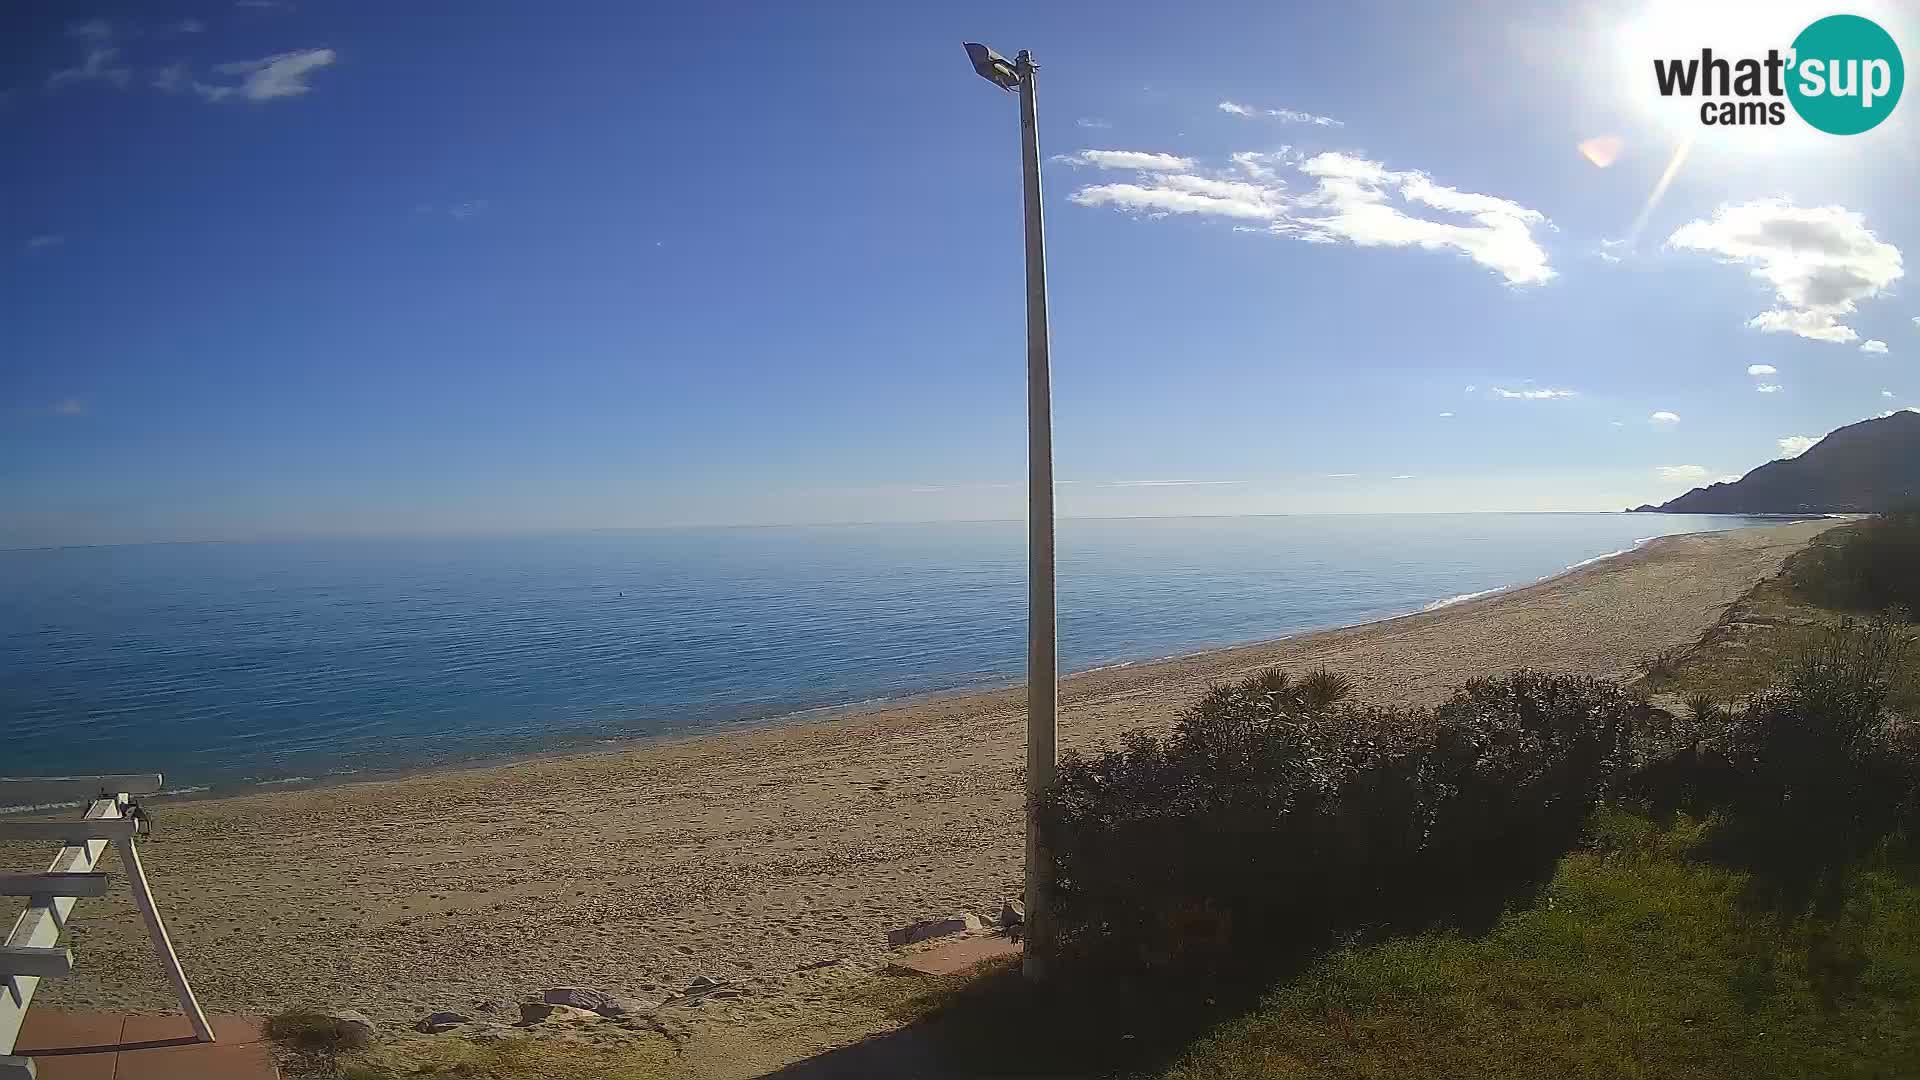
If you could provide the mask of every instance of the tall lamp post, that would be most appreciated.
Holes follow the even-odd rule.
[[[1004,90],[1018,92],[1020,100],[1026,255],[1029,437],[1028,453],[1029,657],[1026,774],[1025,950],[1022,969],[1030,980],[1043,979],[1056,942],[1052,906],[1053,864],[1040,827],[1039,804],[1055,777],[1057,692],[1054,507],[1049,340],[1034,73],[1035,65],[1025,49],[1011,62],[980,43],[964,45],[976,72]]]

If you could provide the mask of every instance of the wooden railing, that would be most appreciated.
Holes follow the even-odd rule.
[[[20,1029],[40,980],[69,973],[73,965],[72,950],[58,945],[78,898],[105,896],[109,877],[96,869],[110,844],[118,852],[132,896],[181,1005],[200,1042],[214,1042],[214,1033],[195,997],[170,940],[141,865],[136,838],[143,830],[143,817],[133,796],[159,793],[162,779],[159,774],[17,779],[0,778],[0,806],[34,806],[85,801],[87,808],[80,819],[0,817],[0,840],[49,842],[62,845],[45,873],[0,873],[0,895],[26,897],[29,903],[0,947],[0,1080],[34,1077],[32,1060],[12,1055]]]

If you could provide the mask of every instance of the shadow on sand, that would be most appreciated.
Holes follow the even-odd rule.
[[[831,1050],[763,1074],[763,1080],[848,1080],[876,1078],[891,1080],[1056,1080],[1076,1080],[1108,1074],[1106,1070],[1091,1068],[1083,1072],[1009,1071],[970,1067],[953,1062],[947,1040],[928,1023],[918,1023],[847,1046]]]
[[[762,1074],[780,1080],[883,1077],[904,1080],[1072,1080],[1099,1076],[1155,1074],[1179,1058],[1193,1041],[1225,1019],[1245,1013],[1257,999],[1252,986],[1234,994],[1129,980],[1079,981],[1037,987],[1025,981],[1015,963],[999,960],[985,963],[960,976],[932,977],[883,972],[869,985],[867,1002],[904,1025],[899,1028]]]
[[[891,1077],[907,1080],[956,1080],[967,1075],[942,1062],[936,1043],[924,1029],[925,1025],[915,1024],[847,1046],[827,1051],[764,1074],[765,1080],[838,1080],[842,1078]]]

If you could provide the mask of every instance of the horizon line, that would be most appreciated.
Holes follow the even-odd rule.
[[[821,529],[945,525],[1025,524],[1026,517],[995,517],[909,520],[859,520],[746,523],[686,523],[627,526],[574,526],[535,528],[408,530],[384,531],[301,531],[267,532],[241,537],[218,537],[0,546],[0,554],[104,548],[264,543],[306,540],[473,538],[550,536],[607,533],[646,533],[780,529]],[[1320,511],[1232,514],[1134,515],[1077,515],[1056,517],[1058,521],[1158,521],[1251,519],[1307,517],[1564,516],[1620,515],[1637,512],[1631,509],[1612,510],[1520,510]],[[1756,517],[1818,517],[1827,515],[1714,514],[1668,514],[1667,516],[1749,518]]]

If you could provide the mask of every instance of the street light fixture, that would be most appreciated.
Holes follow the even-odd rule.
[[[1052,906],[1053,864],[1040,827],[1039,801],[1054,781],[1056,762],[1057,676],[1054,509],[1049,341],[1034,70],[1036,66],[1025,49],[1011,62],[982,44],[964,44],[976,73],[1003,89],[1020,96],[1025,232],[1029,406],[1028,491],[1029,672],[1027,701],[1025,918],[1023,971],[1030,980],[1042,980],[1056,943]]]
[[[988,47],[978,43],[966,43],[965,47],[976,72],[989,81],[1009,92],[1018,90],[1021,80],[1019,71],[1013,63]]]

